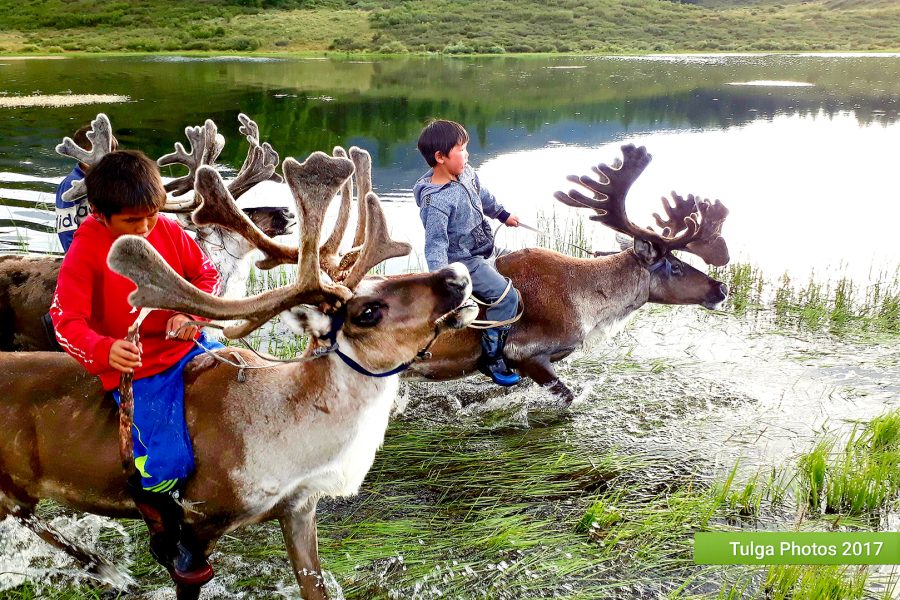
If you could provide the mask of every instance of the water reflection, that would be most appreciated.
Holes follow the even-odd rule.
[[[0,239],[52,250],[52,236],[40,234],[46,223],[34,215],[53,187],[71,166],[52,151],[56,143],[102,110],[109,114],[123,147],[139,148],[156,157],[170,151],[185,127],[213,118],[228,141],[219,161],[233,168],[241,164],[246,147],[237,133],[237,113],[246,112],[259,122],[262,136],[283,155],[301,157],[315,150],[356,143],[372,151],[376,186],[401,230],[419,247],[421,239],[409,188],[425,167],[414,146],[417,133],[427,117],[440,116],[462,121],[474,136],[469,149],[487,185],[507,204],[532,222],[555,207],[550,194],[564,185],[567,173],[587,173],[591,164],[614,159],[622,141],[645,143],[656,158],[633,190],[630,209],[636,223],[648,223],[661,195],[672,189],[722,199],[733,211],[724,229],[737,259],[753,261],[774,272],[850,265],[855,271],[899,263],[888,229],[897,219],[897,172],[888,160],[896,145],[900,87],[900,56],[728,56],[587,57],[464,59],[408,59],[387,61],[150,57],[0,62],[0,96],[111,94],[131,97],[128,104],[0,109],[0,205]],[[530,233],[504,231],[504,240],[513,247],[535,243]],[[587,227],[597,246],[612,245],[602,227]]]

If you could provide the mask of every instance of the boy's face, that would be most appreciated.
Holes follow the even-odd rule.
[[[467,142],[462,144],[456,144],[446,156],[440,152],[435,153],[439,165],[443,165],[450,175],[457,177],[463,173],[467,163],[468,157],[467,146]]]
[[[159,214],[159,210],[135,209],[126,209],[119,213],[108,217],[95,213],[95,217],[102,223],[117,237],[121,235],[137,235],[146,238],[157,224]]]

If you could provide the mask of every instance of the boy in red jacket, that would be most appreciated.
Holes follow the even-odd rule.
[[[122,373],[134,373],[134,455],[139,477],[129,478],[129,490],[151,533],[151,550],[155,558],[168,569],[176,583],[199,585],[208,581],[214,574],[185,523],[177,495],[194,467],[192,447],[184,419],[182,368],[201,351],[192,341],[197,335],[207,348],[222,346],[206,340],[196,327],[182,327],[192,316],[159,310],[151,312],[141,325],[139,346],[123,339],[138,313],[126,300],[136,284],[110,270],[105,261],[112,243],[121,235],[139,235],[145,238],[180,275],[203,291],[217,295],[221,286],[217,271],[195,242],[173,221],[158,214],[167,199],[156,163],[139,152],[121,151],[108,154],[87,174],[85,182],[91,213],[77,230],[61,268],[50,313],[59,342],[66,351],[100,379],[106,391],[116,390]]]

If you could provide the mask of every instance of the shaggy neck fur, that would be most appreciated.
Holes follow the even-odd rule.
[[[302,504],[314,497],[327,496],[337,497],[355,494],[372,464],[377,450],[382,445],[390,411],[399,386],[399,378],[395,376],[379,379],[362,376],[349,368],[336,356],[332,355],[279,372],[280,390],[257,400],[233,420],[230,426],[244,430],[244,459],[232,473],[249,518],[259,517],[285,501]],[[294,398],[290,389],[304,389],[303,398]]]
[[[607,340],[622,330],[634,312],[648,301],[650,274],[639,262],[630,249],[615,255],[592,260],[594,269],[601,268],[604,277],[599,280],[597,291],[593,294],[585,297],[574,305],[577,312],[577,318],[581,324],[585,347]]]
[[[254,249],[249,242],[239,235],[226,229],[215,226],[198,227],[197,234],[197,243],[214,264],[219,272],[222,285],[222,291],[221,296],[225,298],[240,298],[246,296],[246,284],[251,266],[251,262],[248,257]]]

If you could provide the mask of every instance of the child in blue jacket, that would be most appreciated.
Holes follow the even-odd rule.
[[[57,187],[55,198],[56,214],[56,229],[64,253],[68,252],[76,230],[79,226],[88,216],[91,212],[86,196],[67,201],[62,198],[63,194],[71,188],[74,182],[85,179],[88,166],[79,162]],[[91,124],[78,129],[74,134],[72,139],[77,145],[86,150],[90,151],[92,146],[86,134],[92,130]],[[116,150],[118,146],[117,140],[112,138],[112,151]]]
[[[425,230],[425,255],[429,270],[434,271],[452,262],[462,262],[471,274],[474,295],[481,301],[495,304],[486,310],[488,320],[504,321],[516,316],[519,300],[518,293],[488,260],[494,251],[493,233],[485,216],[496,219],[511,227],[519,226],[519,218],[509,213],[480,183],[474,169],[468,165],[467,144],[470,136],[461,124],[447,120],[433,120],[422,130],[417,147],[431,168],[414,185],[414,194]],[[504,360],[503,349],[511,324],[485,329],[481,340],[482,354],[478,361],[478,368],[498,385],[509,386],[519,382],[520,376],[509,369]]]

